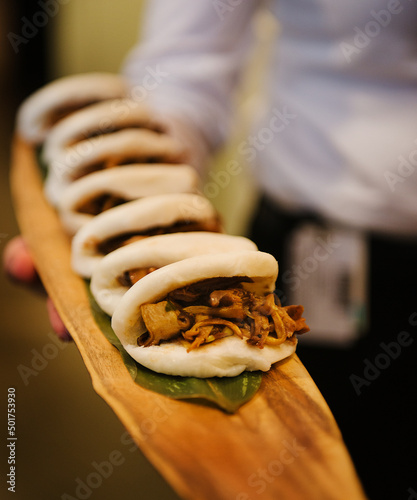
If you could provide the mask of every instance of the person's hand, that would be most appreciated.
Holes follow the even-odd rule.
[[[14,281],[18,282],[38,291],[45,293],[38,275],[28,248],[24,240],[20,235],[10,240],[6,246],[3,255],[3,266],[8,276]],[[71,336],[63,323],[50,298],[47,296],[47,310],[50,322],[53,329],[61,340],[67,341],[71,340]]]

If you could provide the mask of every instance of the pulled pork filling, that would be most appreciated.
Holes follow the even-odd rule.
[[[121,166],[139,163],[147,164],[160,163],[168,160],[163,154],[145,155],[138,155],[127,156],[123,154],[117,156],[115,155],[96,162],[92,163],[77,171],[71,175],[71,180],[77,180],[91,173],[116,167]]]
[[[97,103],[99,99],[92,99],[85,102],[80,103],[80,102],[69,103],[55,109],[51,112],[47,119],[47,124],[48,128],[52,127],[61,120],[69,115],[90,105]]]
[[[241,283],[251,279],[239,277],[240,278],[213,278],[188,286],[170,292],[164,300],[154,304],[145,304],[141,306],[141,314],[147,330],[137,341],[138,345],[143,346],[157,345],[164,341],[180,339],[187,348],[188,352],[203,345],[231,335],[236,335],[249,344],[262,349],[265,345],[270,346],[280,345],[295,334],[300,334],[310,331],[303,317],[303,307],[299,305],[281,306],[278,297],[272,293],[262,296],[244,289]]]
[[[81,213],[95,216],[109,209],[122,204],[126,203],[128,200],[122,197],[110,194],[105,193],[100,195],[90,198],[80,203],[75,207],[75,211]]]
[[[97,252],[103,255],[106,255],[118,248],[150,236],[173,233],[180,232],[200,231],[217,232],[221,231],[220,221],[216,218],[205,220],[206,221],[193,221],[189,220],[176,222],[170,226],[156,226],[142,231],[121,234],[103,241],[97,244]]]
[[[149,267],[145,268],[138,268],[132,269],[125,271],[122,275],[117,278],[117,280],[121,285],[126,287],[130,287],[145,276],[149,274],[157,269],[156,267]]]
[[[91,139],[100,136],[116,132],[127,129],[144,129],[151,130],[157,133],[163,133],[164,129],[158,124],[149,121],[140,124],[132,122],[133,123],[125,123],[118,125],[104,125],[100,128],[89,132],[81,134],[73,139],[67,146],[73,146],[81,141]]]

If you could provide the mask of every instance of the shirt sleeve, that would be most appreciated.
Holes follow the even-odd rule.
[[[209,150],[213,150],[223,142],[228,134],[233,103],[233,91],[236,87],[252,38],[252,23],[253,15],[260,2],[256,0],[169,0],[152,0],[145,10],[142,41],[129,53],[122,70],[132,85],[132,97],[144,101],[161,115],[179,117],[203,137]]]

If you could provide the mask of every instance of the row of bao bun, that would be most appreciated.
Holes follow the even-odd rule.
[[[41,149],[41,158],[47,169],[45,196],[56,209],[65,229],[72,239],[72,268],[81,276],[90,280],[91,291],[98,304],[112,318],[112,327],[126,350],[137,362],[157,372],[173,375],[204,377],[237,375],[245,370],[268,370],[272,364],[292,354],[296,348],[296,335],[308,331],[300,306],[281,307],[273,292],[279,267],[273,256],[259,251],[254,243],[246,238],[224,234],[218,214],[207,198],[198,193],[200,180],[193,167],[186,164],[188,149],[168,134],[162,120],[156,120],[144,105],[131,99],[127,83],[119,75],[92,73],[59,79],[40,89],[24,101],[18,112],[17,131],[24,141]]]

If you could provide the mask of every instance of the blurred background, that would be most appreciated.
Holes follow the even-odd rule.
[[[1,350],[0,369],[3,399],[0,422],[6,439],[7,425],[5,408],[8,387],[16,388],[17,410],[16,493],[7,492],[6,474],[9,470],[6,446],[1,463],[2,482],[0,498],[35,500],[82,498],[109,500],[174,499],[179,498],[141,454],[126,439],[125,430],[106,403],[93,391],[90,378],[75,345],[61,343],[55,339],[47,319],[44,298],[13,284],[1,273]],[[0,222],[0,250],[4,248],[6,242],[19,232],[14,215],[9,190],[10,151],[16,110],[23,99],[46,82],[65,75],[95,71],[117,72],[126,54],[140,36],[141,15],[146,2],[142,0],[9,0],[2,0],[0,4],[0,31],[2,42],[0,46],[0,99],[2,118],[0,122],[1,201]],[[213,201],[224,217],[227,233],[243,234],[256,194],[247,175],[239,175],[226,189],[222,189]],[[254,54],[251,68],[241,90],[241,116],[248,116],[257,103],[257,96],[252,93],[260,74],[267,52],[263,50]],[[114,450],[121,452],[121,464],[96,488],[81,487],[95,470],[94,465],[106,461]],[[245,120],[239,117],[240,126],[227,150],[220,152],[212,168],[218,169],[228,161],[236,143],[245,131]],[[262,19],[258,28],[260,46],[267,43],[268,35],[275,27],[266,19]]]

